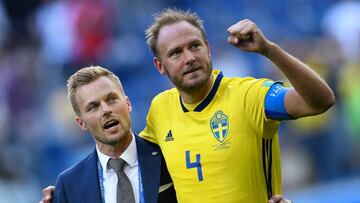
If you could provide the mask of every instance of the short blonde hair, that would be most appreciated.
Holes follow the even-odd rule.
[[[200,18],[195,12],[191,12],[190,10],[185,11],[174,8],[168,8],[166,9],[165,9],[159,13],[154,14],[153,18],[153,22],[150,25],[146,30],[145,32],[146,36],[146,42],[148,46],[154,55],[154,56],[158,56],[157,50],[156,46],[160,29],[165,26],[169,25],[182,21],[188,22],[200,30],[204,40],[207,41],[207,39],[205,31],[203,26],[203,22]]]
[[[103,68],[99,66],[90,66],[88,67],[82,68],[72,75],[71,75],[67,81],[67,84],[68,98],[74,111],[76,115],[80,115],[80,111],[76,98],[76,94],[77,88],[78,88],[84,85],[88,84],[102,76],[108,77],[109,78],[119,85],[121,92],[125,95],[122,85],[119,78],[112,72],[107,69]]]

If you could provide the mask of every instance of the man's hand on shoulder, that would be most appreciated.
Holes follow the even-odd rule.
[[[271,197],[268,201],[268,203],[292,203],[292,201],[285,198],[281,195],[275,195]]]
[[[49,186],[47,187],[42,190],[43,196],[43,198],[38,202],[41,203],[52,203],[54,197],[55,187],[56,186]]]

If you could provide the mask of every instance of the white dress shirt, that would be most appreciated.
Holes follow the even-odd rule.
[[[130,180],[134,194],[135,200],[136,203],[139,203],[139,183],[138,164],[138,160],[136,144],[134,135],[132,135],[132,140],[127,149],[124,151],[120,157],[127,163],[124,168],[124,172]],[[100,163],[102,168],[103,174],[103,179],[104,193],[105,203],[116,203],[117,185],[118,179],[116,174],[114,170],[108,166],[108,162],[111,157],[104,154],[99,151],[98,147],[96,147],[97,152]]]

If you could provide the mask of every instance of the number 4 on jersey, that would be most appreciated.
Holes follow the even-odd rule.
[[[202,169],[201,167],[200,158],[200,154],[196,154],[196,160],[195,162],[191,162],[190,159],[190,152],[188,149],[186,152],[185,150],[186,162],[186,168],[189,169],[193,168],[197,168],[198,178],[199,181],[203,181]]]

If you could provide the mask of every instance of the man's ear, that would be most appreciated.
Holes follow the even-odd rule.
[[[155,57],[154,56],[153,62],[156,68],[161,75],[164,75],[165,74],[165,70],[162,64],[159,59],[158,59]]]
[[[211,59],[211,50],[208,42],[206,39],[205,44],[208,50],[208,55]]]
[[[76,121],[81,130],[86,131],[88,130],[88,128],[86,124],[80,117],[76,116]]]
[[[129,112],[133,111],[132,110],[132,108],[130,100],[128,96],[125,96],[126,102],[128,109]]]

